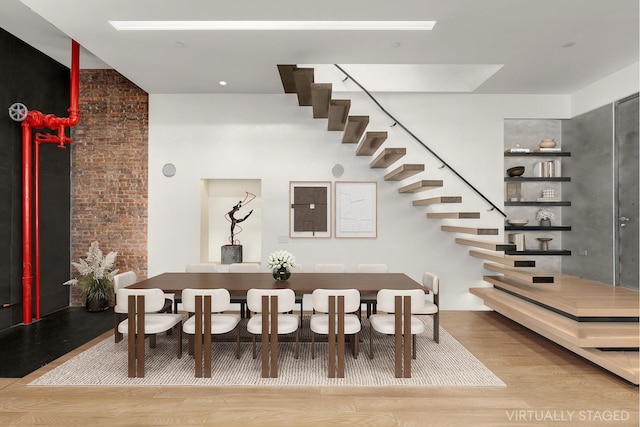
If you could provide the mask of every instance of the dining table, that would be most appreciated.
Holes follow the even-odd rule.
[[[266,289],[273,289],[288,288],[293,290],[297,296],[310,294],[316,289],[358,289],[362,295],[375,295],[381,289],[424,289],[420,284],[403,273],[294,273],[285,281],[277,281],[270,272],[248,273],[206,272],[165,272],[133,284],[128,288],[141,289],[159,288],[166,293],[180,294],[185,288],[201,289],[225,288],[232,294],[241,294],[253,288]]]

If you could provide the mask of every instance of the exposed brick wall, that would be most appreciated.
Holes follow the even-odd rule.
[[[84,258],[91,242],[97,239],[103,252],[118,251],[117,267],[123,271],[134,270],[140,279],[147,276],[148,143],[148,94],[113,70],[81,70],[79,107],[81,111],[80,124],[73,129],[71,149],[72,161],[71,218],[71,254],[73,261]],[[84,304],[75,288],[72,292],[71,305]]]

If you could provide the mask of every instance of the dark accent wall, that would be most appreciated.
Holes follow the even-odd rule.
[[[0,305],[11,304],[9,308],[0,308],[0,330],[22,322],[22,185],[21,181],[22,161],[22,132],[20,124],[10,119],[7,112],[9,106],[16,102],[24,103],[27,108],[62,117],[68,117],[70,74],[69,69],[18,39],[0,28],[0,56],[2,63],[0,72]],[[68,149],[60,150],[53,144],[41,144],[41,258],[41,311],[44,315],[69,305],[69,290],[61,284],[69,278],[70,216],[70,154]]]

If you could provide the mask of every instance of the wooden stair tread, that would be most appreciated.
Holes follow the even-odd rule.
[[[616,287],[598,282],[566,275],[556,275],[553,284],[538,283],[534,284],[504,276],[485,276],[483,280],[507,291],[576,317],[587,317],[591,318],[602,317],[629,317],[636,318],[640,317],[640,312],[638,296],[638,292],[626,288]]]
[[[293,71],[293,78],[295,83],[295,87],[298,98],[298,102],[299,106],[312,106],[311,89],[311,84],[314,83],[314,68],[295,68]]]
[[[415,182],[402,187],[399,190],[400,193],[414,193],[440,188],[444,185],[442,180],[421,180],[416,182]]]
[[[383,176],[385,181],[399,181],[424,171],[426,166],[423,164],[404,164]]]
[[[493,228],[484,228],[468,227],[450,226],[446,226],[441,226],[441,231],[462,233],[466,234],[479,235],[498,235],[500,230]]]
[[[636,348],[640,343],[640,329],[638,323],[628,322],[596,321],[592,322],[580,322],[531,302],[495,288],[471,288],[469,293],[503,303],[513,310],[530,317],[546,332],[551,332],[561,337],[576,346],[586,348],[593,347],[616,348]]]
[[[388,134],[386,131],[368,131],[356,149],[356,156],[370,156],[374,154],[382,144],[387,140]]]
[[[284,93],[296,93],[296,89],[295,82],[293,76],[293,71],[298,68],[295,64],[282,64],[277,66],[283,87]]]
[[[480,212],[429,212],[426,214],[427,218],[438,219],[475,219],[480,218]]]
[[[348,116],[348,117],[343,136],[342,143],[358,143],[364,133],[369,122],[369,116]]]
[[[456,238],[455,243],[468,246],[476,247],[484,249],[495,251],[501,251],[512,250],[515,248],[515,244],[499,242],[488,241],[472,239],[462,238]]]
[[[396,162],[399,159],[403,157],[406,153],[406,148],[385,148],[370,164],[370,168],[385,168]]]
[[[488,270],[498,272],[502,274],[506,277],[516,279],[526,283],[534,283],[538,284],[549,283],[554,283],[554,275],[550,274],[545,274],[538,272],[520,270],[496,264],[488,263],[484,263],[484,268]]]
[[[347,99],[342,99],[338,100],[331,100],[329,104],[328,121],[328,131],[343,131],[347,121],[351,101]]]
[[[535,260],[526,259],[526,258],[508,255],[501,253],[482,251],[474,250],[470,250],[469,252],[471,256],[483,259],[513,267],[535,267]]]
[[[332,83],[311,83],[311,96],[312,104],[313,118],[328,118],[329,106],[332,94]]]
[[[425,199],[415,200],[412,202],[413,206],[419,206],[435,204],[439,204],[462,203],[462,197],[458,196],[439,196],[437,197],[427,198]]]

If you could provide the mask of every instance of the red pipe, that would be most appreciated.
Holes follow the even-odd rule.
[[[72,40],[72,50],[69,117],[65,118],[59,118],[52,114],[46,116],[37,110],[29,111],[25,119],[22,123],[23,137],[23,172],[22,176],[23,194],[23,275],[22,279],[23,293],[23,324],[30,324],[32,320],[32,290],[33,286],[32,265],[32,220],[31,191],[33,186],[35,201],[34,229],[35,233],[35,270],[36,281],[35,292],[36,320],[40,320],[40,247],[39,224],[39,195],[40,143],[57,143],[60,148],[65,148],[65,144],[71,143],[72,139],[65,136],[65,128],[74,126],[79,123],[79,44]],[[31,163],[32,155],[31,143],[32,137],[32,129],[43,129],[58,130],[58,135],[50,134],[36,134],[35,141],[35,185],[32,179]]]
[[[23,226],[22,230],[23,250],[22,249],[23,267],[22,283],[23,291],[23,324],[30,324],[32,315],[32,298],[31,291],[33,281],[31,259],[32,259],[31,244],[32,239],[31,232],[31,154],[31,124],[25,119],[22,124],[22,141],[23,145],[22,150],[23,161],[22,174],[23,200]]]

